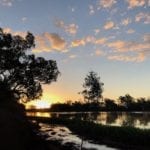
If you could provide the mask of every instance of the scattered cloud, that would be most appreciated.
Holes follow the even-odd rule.
[[[146,6],[144,5],[149,5],[150,1],[149,3],[149,0],[126,0],[128,4],[128,8],[131,9],[137,7]]]
[[[95,51],[95,55],[98,56],[104,56],[105,55],[104,51],[98,49]]]
[[[22,22],[26,22],[27,21],[27,17],[22,17],[21,20]]]
[[[109,21],[105,23],[104,28],[106,30],[112,29],[115,25],[113,21]]]
[[[86,44],[101,45],[106,43],[107,39],[108,38],[96,38],[93,36],[88,36],[86,37],[81,39],[73,40],[71,43],[71,47],[85,46]]]
[[[106,43],[107,39],[105,38],[100,38],[95,40],[95,44],[102,44]]]
[[[99,3],[98,4],[100,8],[110,8],[116,3],[118,2],[115,0],[99,0]]]
[[[111,55],[108,55],[107,58],[111,60],[123,61],[130,62],[141,62],[145,60],[146,58],[150,56],[150,35],[148,34],[147,34],[143,36],[143,41],[138,42],[132,41],[123,41],[119,40],[109,43],[107,43],[107,46],[113,50],[111,53]]]
[[[100,33],[100,29],[94,29],[95,36],[96,35],[99,33]]]
[[[143,53],[139,53],[135,56],[132,56],[120,54],[112,55],[108,56],[107,59],[112,60],[119,61],[132,62],[143,62],[145,59],[146,58],[144,54]]]
[[[44,33],[40,35],[35,36],[36,44],[37,45],[35,49],[33,49],[33,52],[39,52],[48,51],[46,52],[54,51],[65,52],[67,51],[66,44],[67,44],[65,40],[57,34],[55,33],[51,33],[45,32],[47,33]]]
[[[143,37],[144,42],[149,43],[150,43],[150,32],[149,34],[145,34]]]
[[[65,24],[64,21],[60,20],[57,20],[55,23],[56,26],[63,29],[63,30],[71,35],[75,35],[76,34],[78,29],[78,25],[77,25],[73,23],[69,24]]]
[[[136,30],[130,29],[125,32],[128,34],[133,34],[135,31]]]
[[[74,59],[78,56],[77,55],[73,54],[69,56],[70,59]]]
[[[76,39],[78,40],[73,40],[71,43],[71,47],[73,47],[84,46],[86,43],[84,39]]]
[[[89,5],[89,14],[92,15],[95,13],[94,6],[93,5]]]
[[[143,24],[150,24],[150,13],[145,13],[141,12],[139,13],[135,16],[135,20],[136,22],[140,22],[141,21],[145,23]]]
[[[6,33],[11,33],[13,35],[19,35],[23,37],[25,37],[27,33],[28,32],[19,31],[15,31],[8,27],[4,28],[3,27],[3,31]]]
[[[125,18],[127,19],[123,19],[121,22],[122,25],[126,26],[133,21],[129,18]]]
[[[115,52],[125,52],[134,51],[138,52],[146,50],[150,48],[150,43],[146,42],[143,42],[139,43],[141,42],[130,41],[126,41],[116,40],[118,41],[113,41],[115,42],[108,43],[108,47],[112,48]]]
[[[0,5],[10,7],[13,5],[14,0],[0,0]]]

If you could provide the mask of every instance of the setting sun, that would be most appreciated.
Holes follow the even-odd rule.
[[[51,104],[51,103],[45,100],[36,100],[31,102],[30,102],[26,104],[26,109],[36,108],[37,109],[41,109],[50,108]]]

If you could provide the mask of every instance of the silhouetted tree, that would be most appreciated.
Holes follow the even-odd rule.
[[[101,82],[100,81],[100,77],[98,77],[97,73],[96,73],[92,71],[90,71],[85,78],[85,80],[83,86],[84,90],[81,92],[84,97],[84,98],[88,103],[92,103],[93,102],[98,103],[100,99],[101,97],[102,99],[103,85],[105,85]]]
[[[105,101],[105,106],[106,110],[113,110],[117,109],[117,104],[114,102],[115,101],[107,98],[103,101]]]
[[[26,98],[26,100],[30,100],[32,99],[39,98],[42,94],[42,89],[41,85],[44,84],[48,84],[56,80],[59,74],[59,72],[57,66],[56,61],[52,60],[45,60],[44,58],[40,57],[36,57],[30,52],[31,48],[35,47],[35,45],[34,36],[30,33],[28,32],[25,38],[22,37],[18,35],[14,36],[14,35],[8,33],[4,33],[3,29],[0,28],[0,100],[7,100],[13,99],[17,101],[17,100]]]
[[[119,99],[121,105],[128,109],[132,108],[132,107],[134,103],[134,98],[128,94],[124,95],[126,96],[120,96]]]

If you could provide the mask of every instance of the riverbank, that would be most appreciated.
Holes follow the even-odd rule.
[[[96,124],[92,122],[84,121],[73,119],[74,120],[53,118],[49,119],[43,118],[45,119],[39,118],[38,121],[40,122],[52,124],[56,124],[63,125],[67,127],[72,131],[78,135],[86,139],[93,140],[98,143],[103,144],[110,145],[108,146],[124,149],[143,150],[148,150],[150,147],[150,142],[149,144],[150,138],[150,130],[148,129],[141,129],[130,127],[121,127],[107,126]]]
[[[38,129],[38,126],[35,125],[30,123],[25,116],[24,111],[22,106],[17,104],[12,104],[1,103],[0,106],[0,149],[3,150],[46,150],[63,150],[60,145],[55,145],[55,143],[49,143],[42,137],[37,135],[35,131],[36,130]]]

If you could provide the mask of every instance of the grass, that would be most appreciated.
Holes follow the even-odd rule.
[[[47,123],[54,124],[64,125],[70,129],[70,130],[79,135],[87,139],[96,141],[96,142],[109,145],[115,147],[129,148],[136,149],[142,149],[142,150],[150,148],[150,129],[142,129],[131,127],[123,127],[109,126],[97,124],[89,121],[84,121],[75,119],[69,120],[71,119],[56,118],[46,119],[39,118],[39,122],[40,121]]]

